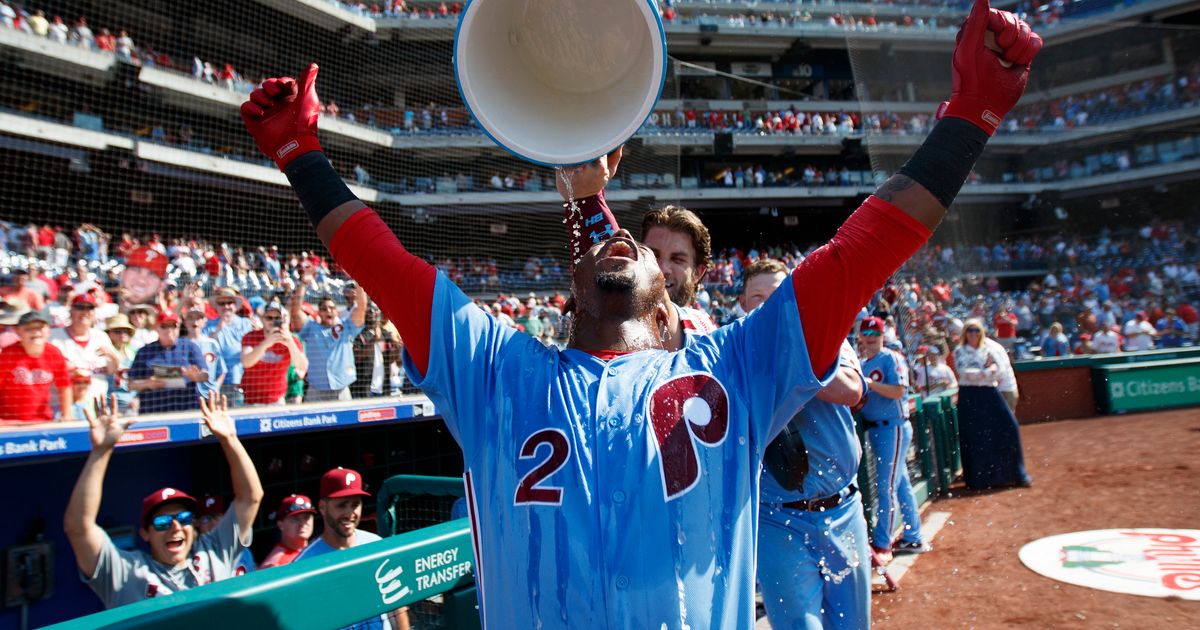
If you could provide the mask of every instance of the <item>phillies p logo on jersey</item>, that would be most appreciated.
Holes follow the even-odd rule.
[[[696,373],[674,378],[658,386],[652,394],[649,404],[649,414],[659,448],[659,460],[663,477],[665,498],[669,501],[684,494],[698,483],[700,476],[700,461],[695,441],[707,447],[715,447],[722,443],[728,432],[729,397],[722,384],[711,375]]]

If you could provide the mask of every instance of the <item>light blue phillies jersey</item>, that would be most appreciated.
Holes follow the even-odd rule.
[[[863,374],[872,381],[890,385],[900,385],[907,387],[908,383],[907,366],[903,358],[891,350],[885,348],[872,358],[862,362]],[[877,421],[905,418],[904,398],[896,399],[887,398],[875,392],[870,392],[866,404],[862,410],[862,415],[866,420]]]
[[[306,343],[306,354],[310,361],[306,377],[310,387],[319,390],[340,390],[355,382],[357,377],[353,354],[353,341],[364,330],[348,319],[344,324],[340,322],[330,327],[323,326],[315,319],[309,319],[297,335]]]
[[[484,628],[582,628],[750,629],[754,627],[754,582],[758,511],[758,482],[762,453],[771,438],[825,382],[813,375],[790,282],[752,315],[707,336],[696,336],[681,352],[643,351],[604,361],[578,350],[557,350],[499,324],[439,273],[434,288],[428,373],[422,377],[405,354],[407,372],[435,403],[464,452],[466,488],[475,543],[477,580]]]
[[[806,470],[799,488],[785,488],[772,471],[770,466],[765,467],[761,482],[761,499],[764,503],[779,504],[795,501],[819,499],[835,495],[856,479],[862,452],[850,407],[825,402],[814,398],[794,417],[776,440],[784,440],[791,433],[796,439],[794,445],[806,450]],[[861,374],[862,368],[852,346],[843,341],[838,367],[848,367]]]

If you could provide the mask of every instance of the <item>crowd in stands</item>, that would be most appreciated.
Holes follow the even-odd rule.
[[[1089,237],[1058,234],[956,248],[948,245],[930,245],[918,252],[883,292],[873,314],[889,318],[908,354],[916,357],[918,347],[939,345],[947,357],[961,339],[963,322],[976,317],[986,323],[988,335],[1001,343],[1016,358],[1129,351],[1200,344],[1200,223],[1153,221],[1133,232],[1104,231]],[[707,291],[700,298],[718,322],[733,317],[741,269],[760,257],[777,258],[791,267],[813,248],[787,247],[718,251],[705,279]],[[1019,289],[1002,289],[1001,272],[1026,271]]]
[[[47,379],[43,398],[27,397],[28,383],[9,382],[11,374],[0,375],[0,420],[11,421],[75,417],[100,395],[116,393],[124,413],[196,410],[198,396],[218,390],[236,404],[273,404],[392,395],[404,386],[398,359],[402,342],[392,325],[353,283],[321,256],[311,252],[282,252],[276,247],[243,248],[188,238],[114,236],[89,223],[70,230],[54,226],[0,222],[0,271],[0,350],[13,349],[24,361],[62,358],[68,371],[61,393]],[[544,288],[564,285],[563,265],[553,257],[531,255],[503,263],[494,258],[436,258],[436,266],[470,293],[498,295],[479,305],[551,344],[562,344],[565,332],[560,323],[563,295],[511,296],[512,287]]]
[[[362,1],[350,2],[339,0],[326,0],[329,4],[358,15],[379,19],[457,19],[463,8],[463,2],[438,2],[415,0],[411,2],[404,0],[390,0],[367,2]]]
[[[162,67],[190,73],[197,79],[248,94],[258,82],[245,79],[230,63],[216,64],[193,56],[190,69],[182,66],[166,52],[157,51],[148,45],[135,43],[128,31],[118,28],[111,30],[105,26],[94,32],[86,17],[81,16],[72,20],[56,15],[48,18],[42,8],[28,9],[21,5],[0,0],[0,20],[5,26],[67,45],[71,45],[95,52],[111,54],[123,62],[142,67]]]
[[[1021,19],[1035,27],[1051,27],[1072,19],[1083,18],[1103,12],[1127,7],[1145,2],[1146,0],[1022,0],[1012,10]]]
[[[1105,89],[1019,106],[1006,119],[1004,128],[1007,132],[1060,130],[1071,129],[1196,105],[1200,100],[1200,64],[1193,62],[1187,71]]]

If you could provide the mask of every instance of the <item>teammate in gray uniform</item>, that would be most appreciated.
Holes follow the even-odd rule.
[[[118,549],[96,520],[101,500],[104,476],[115,445],[134,420],[122,418],[116,412],[116,399],[99,404],[96,415],[88,414],[92,448],[70,498],[64,518],[64,528],[74,552],[82,578],[109,608],[200,586],[234,576],[242,552],[251,543],[252,527],[264,492],[251,459],[238,438],[225,398],[214,393],[208,400],[201,399],[202,414],[205,422],[221,446],[229,463],[234,495],[230,508],[213,531],[198,536],[194,520],[200,505],[194,498],[175,488],[160,488],[143,499],[138,532],[151,551]]]

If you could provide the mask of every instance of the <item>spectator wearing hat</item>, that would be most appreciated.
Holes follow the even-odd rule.
[[[123,414],[136,415],[137,409],[137,402],[136,393],[129,388],[128,371],[131,366],[139,348],[135,347],[132,340],[136,332],[134,327],[126,315],[118,314],[108,319],[106,323],[106,331],[115,350],[120,358],[117,372],[109,375],[109,392],[115,395],[118,402],[118,411]]]
[[[90,381],[84,400],[75,400],[89,405],[96,399],[105,396],[108,386],[108,375],[118,372],[120,359],[108,336],[96,327],[97,299],[91,292],[76,295],[70,302],[69,323],[65,328],[53,330],[50,341],[61,350],[72,370],[72,379],[79,382]]]
[[[1150,350],[1155,347],[1155,338],[1159,333],[1149,321],[1146,311],[1140,311],[1135,314],[1134,318],[1126,322],[1123,329],[1125,340],[1125,351],[1132,352]]]
[[[27,304],[18,298],[9,297],[0,299],[0,351],[19,342],[19,336],[15,330],[22,315],[30,310]]]
[[[134,330],[132,338],[132,343],[135,350],[139,349],[144,346],[157,340],[158,336],[155,326],[156,312],[155,308],[149,304],[137,304],[128,309],[128,319]]]
[[[209,380],[204,357],[198,346],[189,339],[180,337],[180,319],[173,313],[165,313],[157,319],[158,340],[139,349],[129,370],[130,389],[139,393],[139,413],[158,413],[189,410],[198,408],[200,392],[198,384]]]
[[[1175,348],[1182,347],[1188,335],[1188,327],[1182,318],[1180,318],[1174,308],[1167,308],[1163,317],[1158,320],[1157,325],[1157,332],[1159,336],[1160,346],[1164,348]]]
[[[244,370],[242,362],[242,342],[244,337],[254,329],[253,323],[250,319],[240,316],[238,312],[241,306],[241,297],[236,290],[230,287],[222,287],[217,289],[213,297],[214,306],[218,317],[208,322],[203,331],[205,335],[211,337],[217,344],[222,358],[228,371],[228,375],[221,386],[221,391],[236,405],[240,404],[242,395],[239,390]]]
[[[307,496],[293,494],[284,498],[275,512],[274,518],[280,533],[279,543],[271,550],[260,565],[262,569],[289,564],[295,560],[308,545],[313,532],[316,511],[311,500]]]
[[[272,302],[264,307],[263,318],[264,329],[251,331],[242,338],[241,364],[245,367],[241,385],[245,403],[258,405],[283,404],[287,390],[287,375],[289,366],[293,366],[301,377],[307,372],[308,361],[301,347],[302,341],[288,330],[287,313],[279,302]]]
[[[125,304],[148,304],[157,301],[163,281],[167,274],[168,259],[164,253],[146,246],[134,248],[126,257],[125,268],[120,275],[121,293],[121,301]]]
[[[44,296],[30,286],[30,273],[28,269],[20,268],[13,271],[9,284],[0,289],[0,297],[22,299],[32,310],[41,310],[45,308]]]
[[[196,345],[200,350],[205,361],[204,368],[209,377],[207,381],[198,384],[201,398],[206,397],[213,391],[219,392],[222,384],[227,377],[227,368],[219,346],[216,341],[204,334],[203,331],[207,323],[205,312],[199,309],[185,310],[182,316],[183,322],[183,330],[182,335]]]
[[[1092,337],[1092,346],[1096,354],[1116,353],[1121,352],[1122,342],[1119,325],[1114,324],[1103,328]]]
[[[1073,352],[1076,355],[1085,355],[1096,354],[1096,351],[1092,343],[1092,335],[1088,333],[1081,333],[1078,337],[1078,342],[1075,346]]]
[[[71,380],[67,362],[60,350],[47,342],[49,335],[49,319],[43,311],[28,311],[17,320],[17,332],[19,342],[0,351],[0,420],[35,422],[50,421],[55,417],[51,404],[51,387],[57,388],[63,420],[73,419]]]
[[[320,497],[318,508],[324,526],[321,536],[313,541],[295,557],[294,561],[317,557],[332,552],[359,546],[381,540],[381,536],[356,528],[362,517],[363,498],[372,496],[363,489],[362,476],[356,471],[339,467],[324,474],[320,482]],[[348,626],[345,630],[362,630],[389,629],[393,627],[389,620],[390,614],[385,614]],[[402,609],[396,613],[404,618],[401,627],[407,626],[407,613]]]
[[[339,317],[337,305],[331,297],[322,297],[318,302],[318,314],[316,319],[310,319],[303,309],[306,290],[311,278],[305,275],[289,299],[292,331],[298,331],[299,338],[305,343],[305,355],[308,360],[307,378],[308,388],[304,396],[305,402],[340,400],[351,400],[350,385],[356,381],[357,375],[353,353],[353,343],[364,328],[367,304],[366,291],[356,284],[352,290],[352,305],[349,320],[344,323]]]
[[[101,502],[104,478],[115,445],[132,422],[116,413],[108,401],[98,404],[96,418],[89,417],[91,449],[69,500],[64,517],[64,529],[75,555],[77,565],[84,580],[108,608],[169,594],[233,577],[238,556],[252,541],[252,529],[263,495],[261,484],[253,463],[239,440],[225,400],[214,395],[201,404],[202,417],[221,447],[229,466],[234,495],[229,510],[214,530],[202,535],[197,532],[194,521],[199,505],[193,497],[176,488],[160,488],[143,499],[139,524],[139,535],[148,545],[150,551],[118,549],[96,520]]]

